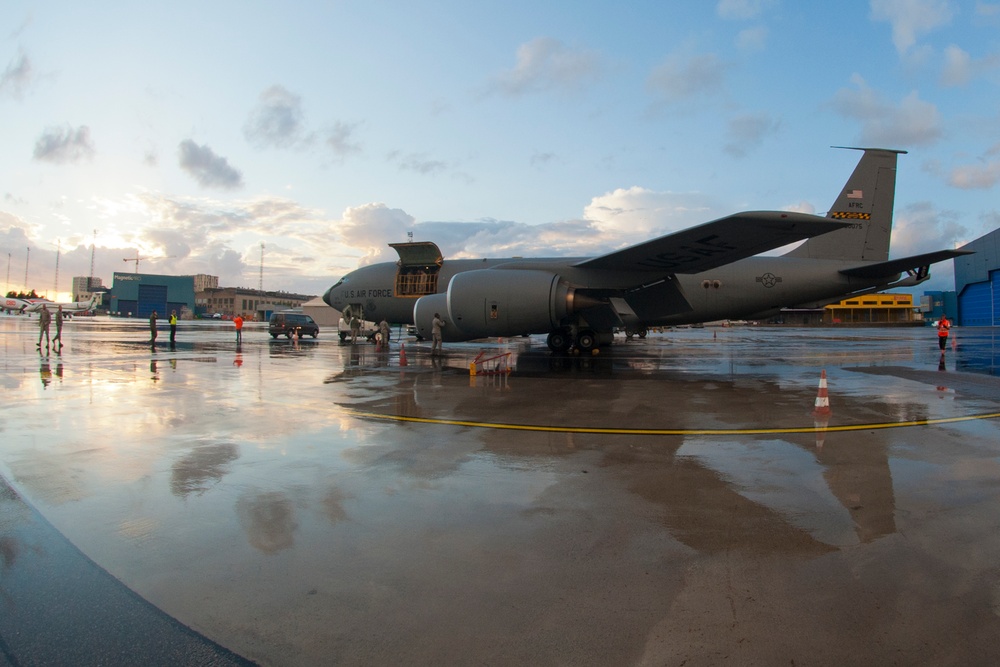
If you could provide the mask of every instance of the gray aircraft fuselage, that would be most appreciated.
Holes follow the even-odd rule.
[[[743,319],[777,312],[784,308],[814,304],[818,307],[839,299],[844,295],[866,290],[896,280],[898,273],[890,280],[866,281],[841,274],[839,270],[858,262],[762,256],[757,256],[738,261],[703,273],[674,276],[691,309],[680,313],[668,313],[642,320],[648,326],[688,324],[725,319]],[[443,294],[454,275],[471,270],[538,270],[558,275],[571,286],[603,290],[625,290],[641,282],[656,282],[667,277],[623,271],[584,269],[573,267],[583,258],[512,258],[505,259],[445,260],[440,267],[438,293]],[[393,261],[359,268],[328,291],[324,298],[329,305],[341,311],[350,304],[362,304],[366,319],[376,320],[384,317],[388,322],[413,324],[415,297],[393,296],[397,265]],[[548,333],[547,329],[518,333]]]

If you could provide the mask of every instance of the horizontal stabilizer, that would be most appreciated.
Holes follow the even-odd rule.
[[[848,276],[871,280],[890,277],[900,273],[964,255],[973,254],[973,251],[963,250],[942,250],[934,252],[893,260],[863,265],[841,270],[840,273]]]
[[[628,271],[693,274],[708,270],[798,241],[841,229],[852,224],[809,214],[774,211],[756,211],[739,213],[635,245],[598,257],[584,260],[575,265],[580,268]]]

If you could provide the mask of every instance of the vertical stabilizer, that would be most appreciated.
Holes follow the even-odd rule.
[[[828,213],[828,218],[857,223],[849,227],[813,238],[790,252],[786,256],[820,259],[834,259],[868,261],[886,261],[888,257],[893,216],[897,156],[907,151],[867,148],[850,148],[865,151],[861,159]]]

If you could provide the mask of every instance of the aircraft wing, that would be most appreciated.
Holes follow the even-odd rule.
[[[574,266],[591,269],[631,270],[689,274],[698,273],[801,240],[833,231],[852,224],[809,214],[774,211],[741,212],[739,213],[580,262]]]
[[[840,274],[866,279],[888,278],[905,271],[921,268],[942,261],[969,254],[974,254],[974,251],[966,250],[943,250],[899,259],[867,264],[840,270]]]

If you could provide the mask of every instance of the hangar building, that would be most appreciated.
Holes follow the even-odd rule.
[[[194,276],[172,276],[137,273],[116,273],[112,277],[110,313],[128,317],[147,318],[155,310],[162,317],[167,317],[172,310],[176,310],[179,315],[186,310],[193,314],[195,305]]]
[[[954,258],[956,292],[958,296],[958,324],[962,326],[1000,326],[1000,228],[966,245],[961,249],[972,250],[976,253]]]

